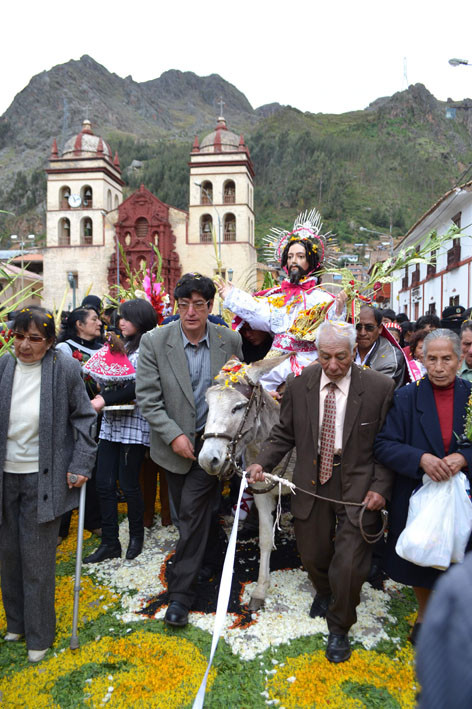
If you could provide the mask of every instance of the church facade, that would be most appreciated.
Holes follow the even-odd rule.
[[[44,256],[44,279],[43,300],[45,307],[69,309],[79,304],[87,291],[102,296],[113,292],[113,284],[127,285],[127,274],[120,248],[133,272],[144,263],[151,265],[156,258],[151,243],[158,247],[162,258],[162,274],[166,289],[171,295],[180,275],[191,270],[212,277],[219,271],[243,288],[256,286],[256,251],[254,241],[254,168],[242,135],[238,136],[227,129],[225,119],[220,117],[214,131],[199,142],[195,139],[189,162],[190,195],[188,212],[167,205],[143,186],[123,201],[123,183],[118,155],[113,156],[107,143],[94,134],[90,122],[84,120],[81,132],[67,141],[60,156],[54,140],[47,171],[47,238]]]

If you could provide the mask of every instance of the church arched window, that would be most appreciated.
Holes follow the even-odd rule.
[[[229,242],[236,241],[236,220],[235,215],[231,213],[227,213],[224,217],[224,241]]]
[[[110,188],[107,193],[107,211],[111,211],[112,209],[112,194]]]
[[[147,238],[149,229],[149,224],[146,218],[141,217],[136,220],[135,225],[135,229],[136,237],[142,239]]]
[[[224,204],[234,204],[236,200],[235,199],[236,190],[235,188],[235,184],[233,180],[228,180],[224,183],[223,194],[223,200]]]
[[[213,222],[211,214],[203,214],[200,219],[200,242],[207,243],[212,241],[212,234]]]
[[[70,206],[68,202],[68,199],[71,193],[70,186],[62,186],[59,191],[59,209],[63,210],[70,209]]]
[[[92,208],[93,204],[93,191],[92,189],[88,184],[81,189],[82,203],[84,208]]]
[[[213,204],[213,184],[209,181],[204,181],[201,186],[201,197],[200,204],[205,205]]]
[[[115,195],[114,204],[114,208],[117,209],[119,205],[119,200],[118,195]]]
[[[81,220],[81,236],[80,241],[81,245],[93,245],[93,221],[88,217],[86,217]]]
[[[70,246],[70,220],[64,217],[59,220],[58,227],[58,246]]]

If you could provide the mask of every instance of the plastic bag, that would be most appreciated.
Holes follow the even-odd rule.
[[[472,503],[468,495],[469,481],[462,472],[453,477],[454,487],[455,511],[455,520],[454,543],[451,561],[459,563],[463,561],[466,547],[469,539],[472,527]]]
[[[442,570],[447,569],[452,561],[462,561],[472,525],[472,505],[466,493],[464,473],[460,473],[443,482],[434,482],[428,475],[423,475],[423,485],[411,496],[406,527],[397,539],[396,550],[397,554],[408,561],[420,566],[437,568]]]

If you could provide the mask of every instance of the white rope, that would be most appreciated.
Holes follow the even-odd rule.
[[[224,627],[228,607],[232,581],[240,510],[240,506],[243,494],[248,485],[246,477],[246,472],[244,472],[241,481],[236,510],[232,529],[226,553],[222,572],[215,616],[210,656],[205,674],[193,704],[193,709],[202,709],[204,702],[207,680],[219,639]]]

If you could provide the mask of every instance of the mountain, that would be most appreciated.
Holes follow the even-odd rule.
[[[214,128],[221,98],[224,103],[224,114],[231,130],[244,134],[256,169],[255,209],[257,237],[262,236],[271,225],[290,226],[297,211],[316,205],[321,210],[327,226],[337,233],[342,241],[359,241],[358,226],[400,234],[472,165],[472,100],[440,102],[419,83],[390,97],[379,98],[364,110],[337,115],[304,113],[295,108],[274,103],[254,109],[240,90],[216,74],[202,78],[191,72],[168,70],[155,80],[138,83],[130,75],[124,79],[112,73],[87,55],[36,75],[16,97],[0,120],[0,208],[14,211],[22,221],[18,228],[28,228],[38,233],[44,230],[45,188],[44,171],[54,136],[61,148],[66,139],[80,130],[83,117],[90,117],[96,131],[118,150],[128,193],[142,182],[163,200],[184,209],[188,202],[188,156],[195,133],[202,137]],[[17,227],[18,221],[1,219],[6,233]],[[128,168],[134,160],[143,166]]]

